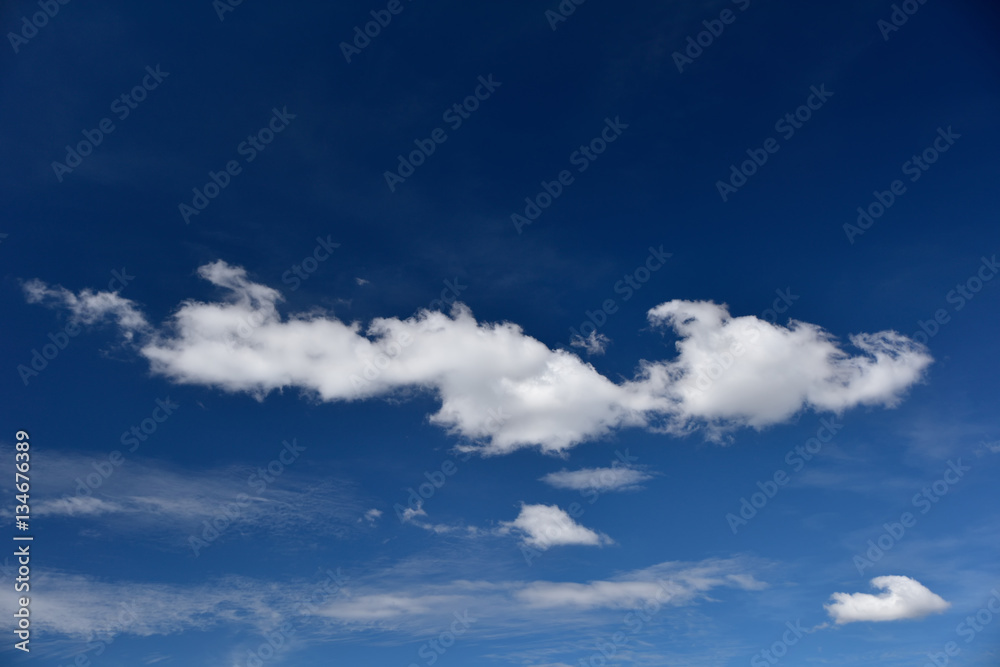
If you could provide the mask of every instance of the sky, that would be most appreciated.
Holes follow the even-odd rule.
[[[996,380],[1000,295],[997,160],[1000,143],[1000,14],[990,2],[654,2],[427,3],[420,0],[281,4],[227,0],[147,3],[16,0],[2,5],[3,217],[0,227],[3,381],[0,488],[7,511],[0,562],[1,664],[49,666],[473,665],[550,667],[798,665],[1000,665],[1000,512],[995,501],[1000,449]]]

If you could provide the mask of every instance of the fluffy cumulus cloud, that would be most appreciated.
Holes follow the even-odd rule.
[[[110,292],[72,292],[33,281],[24,285],[28,300],[66,307],[81,323],[113,318],[157,373],[179,383],[203,385],[263,397],[275,389],[298,388],[324,401],[367,399],[416,388],[433,393],[441,404],[430,420],[465,439],[465,447],[496,455],[532,445],[554,454],[622,427],[640,427],[681,434],[702,427],[713,439],[738,426],[761,428],[787,419],[800,410],[840,411],[860,404],[894,406],[932,360],[922,346],[892,331],[853,335],[850,341],[860,354],[848,354],[829,333],[812,324],[793,322],[785,328],[753,317],[731,317],[724,305],[674,300],[648,311],[651,323],[678,335],[676,358],[666,361],[641,361],[636,377],[615,383],[570,351],[551,349],[513,323],[479,323],[466,306],[457,303],[449,314],[425,309],[408,318],[376,318],[365,327],[322,313],[280,315],[277,306],[282,298],[278,290],[250,281],[244,269],[220,261],[200,267],[199,275],[226,292],[221,302],[184,301],[165,325],[152,328],[135,303]]]
[[[877,595],[865,593],[835,593],[831,596],[832,602],[824,606],[837,625],[862,621],[890,621],[919,618],[935,613],[940,613],[951,607],[949,603],[914,579],[904,576],[881,576],[871,580],[871,587],[884,592]]]
[[[669,395],[674,403],[676,420],[671,427],[705,423],[718,430],[738,425],[759,428],[786,420],[804,407],[836,412],[861,404],[895,406],[906,388],[918,381],[931,360],[923,346],[893,331],[852,335],[849,341],[864,354],[853,356],[842,350],[832,336],[816,325],[793,321],[787,327],[769,323],[752,316],[731,317],[725,307],[709,302],[691,302],[674,300],[648,311],[651,323],[673,329],[680,338],[676,344],[678,355],[674,361],[646,365],[649,386],[654,393]]]
[[[573,545],[599,546],[612,543],[611,539],[577,523],[563,510],[557,506],[522,504],[518,517],[513,522],[502,522],[499,530],[500,534],[515,533],[520,535],[524,544],[537,549],[544,550],[554,546]]]

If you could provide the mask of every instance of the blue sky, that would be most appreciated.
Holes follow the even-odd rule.
[[[0,487],[13,517],[15,432],[28,431],[31,445],[31,652],[20,651],[8,630],[0,662],[13,665],[526,665],[996,665],[1000,654],[1000,534],[995,490],[1000,444],[996,389],[1000,233],[996,224],[1000,15],[986,2],[825,3],[703,2],[433,4],[407,0],[367,3],[84,3],[43,1],[4,4],[4,218],[0,231],[5,372]],[[9,620],[17,606],[15,556],[0,557],[1,607]]]

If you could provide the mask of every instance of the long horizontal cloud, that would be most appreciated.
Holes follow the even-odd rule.
[[[871,587],[884,591],[877,595],[865,593],[835,593],[831,596],[833,601],[825,606],[830,616],[838,625],[852,622],[871,621],[876,622],[920,618],[933,613],[941,613],[952,605],[928,589],[919,582],[909,577],[891,575],[878,577],[871,580]]]
[[[452,613],[468,609],[481,621],[476,625],[493,632],[505,629],[520,635],[533,633],[540,624],[553,623],[574,626],[594,612],[642,607],[654,601],[664,606],[678,607],[704,600],[714,590],[754,591],[764,587],[741,558],[694,562],[669,562],[625,573],[612,579],[582,583],[568,582],[453,579],[430,584],[406,573],[406,568],[359,573],[348,570],[327,571],[307,580],[299,578],[271,581],[234,576],[191,584],[100,579],[61,571],[46,570],[38,574],[38,592],[32,595],[32,613],[37,615],[37,628],[52,636],[88,641],[124,635],[140,636],[173,635],[223,627],[262,634],[290,621],[300,632],[316,638],[343,638],[359,627],[396,631],[425,637],[452,620]],[[3,595],[0,599],[0,613],[13,614],[16,599]],[[553,608],[564,612],[552,616]]]
[[[713,438],[740,426],[759,428],[786,420],[804,408],[838,412],[860,404],[894,406],[906,389],[918,381],[932,360],[924,347],[892,331],[853,335],[850,341],[862,354],[850,355],[821,327],[797,321],[781,327],[751,316],[731,317],[723,304],[674,300],[648,311],[650,323],[678,334],[677,355],[672,361],[642,361],[635,379],[615,383],[571,352],[551,349],[512,323],[478,323],[466,306],[457,303],[449,314],[424,309],[408,319],[375,318],[363,332],[360,324],[314,313],[282,316],[276,307],[282,298],[278,290],[250,281],[244,269],[220,261],[200,267],[199,275],[228,293],[222,302],[184,301],[164,327],[152,327],[134,303],[113,293],[84,291],[78,294],[34,280],[24,286],[29,301],[62,306],[84,323],[111,316],[156,372],[179,383],[205,385],[262,397],[276,389],[299,388],[326,401],[366,399],[417,387],[435,393],[442,405],[430,420],[469,441],[462,446],[495,455],[531,445],[555,453],[629,425],[670,433],[684,433],[701,428]]]
[[[652,479],[653,475],[640,468],[620,466],[622,467],[588,468],[572,471],[564,470],[547,474],[541,480],[556,488],[583,491],[597,491],[601,492],[633,490],[638,488],[641,483]]]
[[[297,461],[275,476],[273,470],[266,483],[250,468],[231,466],[181,471],[162,461],[134,456],[125,459],[117,469],[104,457],[95,460],[88,456],[52,450],[37,465],[39,498],[33,507],[34,513],[49,522],[66,520],[85,527],[98,539],[108,539],[108,535],[135,534],[149,535],[171,548],[190,549],[192,536],[203,537],[207,525],[214,525],[226,540],[281,535],[306,529],[343,539],[366,529],[357,525],[367,509],[366,499],[351,481]],[[13,456],[13,447],[0,446],[0,459]],[[0,484],[0,492],[15,493],[5,479]],[[275,455],[283,450],[276,442]],[[104,469],[103,475],[96,472],[101,465]],[[266,458],[259,465],[268,465]]]

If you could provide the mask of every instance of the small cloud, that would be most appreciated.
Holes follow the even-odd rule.
[[[422,501],[418,501],[415,508],[409,507],[405,508],[401,514],[400,519],[402,523],[407,523],[412,521],[416,517],[422,516],[423,517],[427,517],[427,513],[422,508]]]
[[[377,519],[381,517],[383,513],[379,509],[372,508],[365,512],[363,519],[367,520],[369,524],[374,525]]]
[[[98,516],[103,514],[125,512],[126,508],[119,504],[88,496],[68,496],[60,499],[43,501],[35,507],[35,513],[40,516]]]
[[[356,284],[360,286],[363,286],[371,283],[367,280],[356,276],[355,280]]]
[[[921,618],[932,613],[941,613],[952,605],[913,579],[905,576],[881,576],[871,580],[871,585],[874,589],[885,591],[877,595],[862,593],[835,593],[830,597],[834,601],[824,606],[837,625],[862,621],[879,622]]]
[[[606,336],[595,331],[591,332],[587,339],[578,334],[574,334],[570,341],[571,346],[584,348],[589,355],[599,355],[604,353],[611,340]]]
[[[144,316],[137,308],[134,302],[121,296],[116,292],[96,292],[85,288],[77,295],[60,286],[51,287],[36,279],[24,282],[22,288],[27,302],[43,304],[53,307],[62,307],[69,311],[73,323],[91,325],[106,319],[115,319],[127,339],[131,339],[133,334],[137,332],[148,331],[150,327]]]
[[[409,523],[417,527],[437,534],[441,534],[465,531],[468,537],[475,537],[480,534],[479,529],[473,526],[438,524],[433,524],[426,521],[417,520],[417,517],[428,517],[427,513],[422,507],[422,501],[418,501],[416,508],[407,507],[399,515],[401,523]]]
[[[988,452],[993,454],[1000,453],[1000,440],[996,440],[991,442],[983,441],[980,443],[976,451],[977,454],[981,455]]]
[[[725,577],[726,580],[745,590],[755,591],[765,589],[769,586],[767,583],[759,581],[749,574],[727,574]]]
[[[587,468],[574,471],[563,470],[545,475],[540,480],[556,488],[583,491],[593,490],[602,492],[613,491],[634,490],[639,488],[639,484],[650,479],[654,476],[638,468],[614,466],[606,468]]]
[[[513,531],[519,533],[524,544],[538,549],[545,550],[553,546],[574,545],[600,546],[606,544],[613,544],[613,540],[606,535],[598,533],[577,523],[563,510],[555,505],[530,505],[522,504],[520,514],[513,522],[502,522],[497,534],[506,535]]]

